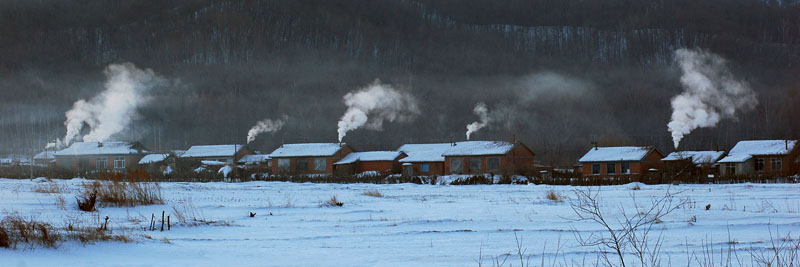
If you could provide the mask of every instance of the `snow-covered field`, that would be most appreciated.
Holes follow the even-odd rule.
[[[477,260],[482,254],[485,266],[491,266],[491,258],[507,253],[517,254],[516,232],[532,264],[546,263],[595,265],[597,247],[579,247],[572,232],[606,234],[600,226],[590,221],[578,221],[569,204],[580,187],[533,185],[482,185],[470,186],[342,184],[305,184],[274,182],[223,183],[162,183],[162,194],[167,204],[126,208],[101,208],[97,214],[78,211],[74,198],[84,181],[79,179],[55,181],[68,187],[66,192],[51,194],[33,192],[36,181],[0,179],[0,211],[2,216],[14,213],[63,226],[69,221],[97,224],[96,218],[110,217],[110,226],[117,233],[125,232],[137,240],[131,243],[106,242],[84,245],[73,241],[62,244],[56,249],[0,249],[0,266],[85,266],[140,265],[259,266],[270,265],[295,266],[477,266]],[[641,185],[641,190],[632,190],[633,185],[599,187],[599,196],[608,220],[614,223],[621,219],[620,206],[630,213],[637,207],[648,207],[653,197],[664,196],[666,189],[689,201],[657,224],[652,237],[663,236],[662,264],[687,266],[687,257],[693,253],[700,258],[713,254],[716,262],[724,258],[719,250],[727,251],[729,240],[734,242],[744,265],[751,265],[748,249],[771,246],[771,240],[789,233],[796,239],[800,233],[800,184],[741,184],[737,185]],[[149,224],[151,214],[173,214],[173,206],[182,211],[195,210],[198,217],[224,223],[198,226],[173,226],[171,231],[143,231]],[[322,204],[334,195],[345,204],[341,207],[330,207]],[[564,197],[565,201],[552,201],[545,196],[551,190]],[[378,190],[384,197],[364,196],[367,190]],[[519,259],[514,254],[507,264],[518,266]],[[66,208],[57,205],[59,196],[66,200]],[[712,246],[715,253],[702,253]]]

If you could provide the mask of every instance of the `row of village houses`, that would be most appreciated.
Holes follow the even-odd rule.
[[[528,174],[547,168],[534,163],[535,153],[523,143],[499,141],[466,141],[462,142],[423,144],[406,144],[393,151],[374,151],[356,152],[350,145],[337,143],[312,143],[284,144],[268,154],[260,154],[242,145],[204,145],[192,146],[187,150],[168,153],[152,153],[138,142],[77,142],[60,151],[39,153],[33,160],[49,161],[58,166],[78,171],[135,168],[144,165],[161,163],[171,157],[194,159],[205,165],[222,165],[259,166],[270,169],[273,174],[297,175],[302,174],[324,174],[349,175],[369,172],[376,173],[396,173],[408,176],[423,176],[457,174]],[[739,142],[729,151],[679,151],[665,155],[655,147],[626,146],[622,147],[591,147],[574,168],[548,169],[558,171],[574,172],[585,177],[641,177],[655,173],[667,173],[674,176],[739,175],[796,175],[800,169],[800,147],[797,140],[755,140]]]

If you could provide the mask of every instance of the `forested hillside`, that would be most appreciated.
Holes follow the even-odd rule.
[[[516,139],[526,142],[544,163],[572,164],[595,140],[602,145],[656,145],[665,152],[672,151],[672,141],[666,126],[671,114],[670,99],[681,92],[680,73],[672,58],[678,48],[702,48],[725,57],[733,73],[751,85],[759,97],[756,109],[710,129],[700,129],[685,137],[681,149],[728,148],[742,138],[800,138],[800,1],[708,0],[522,0],[288,1],[198,0],[183,1],[29,0],[0,0],[0,153],[29,153],[44,148],[45,142],[64,136],[64,114],[77,99],[89,98],[101,91],[104,82],[103,69],[110,63],[131,62],[140,68],[149,68],[170,82],[156,89],[129,131],[116,137],[123,140],[138,140],[152,149],[181,149],[193,144],[245,142],[247,130],[259,119],[288,115],[290,119],[281,131],[259,137],[251,146],[268,152],[283,142],[336,141],[336,122],[346,109],[341,96],[377,79],[413,94],[421,101],[421,116],[409,123],[384,123],[384,131],[356,130],[344,139],[358,149],[396,149],[401,143],[464,140],[465,125],[477,119],[472,110],[477,101],[485,102],[490,110],[503,110],[506,118],[472,135],[474,139]]]

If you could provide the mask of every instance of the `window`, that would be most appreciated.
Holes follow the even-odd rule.
[[[308,160],[306,159],[297,159],[296,162],[296,170],[299,171],[308,171]]]
[[[764,170],[764,159],[762,158],[757,158],[755,161],[755,171],[763,172]]]
[[[726,166],[726,174],[729,175],[735,175],[736,173],[736,163],[728,163]]]
[[[608,163],[606,164],[607,168],[607,174],[616,174],[616,163]]]
[[[107,169],[107,158],[103,157],[101,158],[97,158],[96,161],[96,169],[101,170]]]
[[[420,167],[420,172],[430,172],[430,165],[428,164],[421,164]]]
[[[451,172],[462,172],[463,170],[463,159],[459,158],[454,158],[450,160],[450,168]]]
[[[500,169],[500,158],[487,158],[487,171],[499,171]]]
[[[114,168],[118,169],[122,169],[126,167],[125,164],[125,158],[123,157],[116,157],[114,161]]]
[[[593,164],[592,167],[592,174],[594,175],[598,175],[600,174],[600,170],[601,170],[600,164]]]
[[[327,160],[324,158],[315,158],[314,161],[314,170],[317,171],[326,171],[327,169]]]
[[[770,162],[771,166],[771,171],[774,172],[781,172],[782,170],[782,158],[772,158]]]
[[[630,174],[630,167],[628,162],[622,162],[621,165],[621,173],[624,174]]]
[[[278,163],[277,161],[278,166],[277,167],[279,172],[288,172],[290,169],[290,159],[278,159]]]
[[[482,160],[479,158],[470,158],[469,161],[469,170],[472,172],[480,172],[482,169]]]
[[[62,160],[62,167],[65,168],[72,168],[72,159],[70,158],[65,158],[63,159]]]

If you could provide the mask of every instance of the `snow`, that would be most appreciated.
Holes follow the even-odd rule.
[[[55,151],[42,151],[34,156],[34,160],[53,159],[55,159]]]
[[[590,149],[584,156],[579,159],[579,162],[596,162],[619,161],[639,161],[643,159],[651,149],[647,147],[639,147],[623,146],[621,147],[599,147]]]
[[[740,141],[729,151],[728,156],[718,162],[743,162],[751,158],[751,156],[768,155],[782,155],[789,154],[794,148],[797,143],[797,140],[753,140],[749,141]]]
[[[405,163],[418,162],[443,162],[444,158],[443,154],[452,147],[452,143],[433,143],[431,144],[406,144],[401,146],[398,150],[407,154],[408,156],[399,161]]]
[[[725,151],[679,151],[677,152],[673,152],[666,156],[662,161],[673,161],[686,159],[691,158],[693,163],[697,164],[710,163],[714,163],[721,158]]]
[[[55,153],[55,156],[68,156],[91,155],[115,155],[134,154],[147,153],[147,151],[142,151],[132,148],[133,144],[126,142],[75,142],[65,149]]]
[[[238,163],[242,164],[251,165],[256,165],[270,160],[270,155],[264,154],[252,154],[250,155],[246,155],[242,157],[238,160]]]
[[[370,151],[366,152],[353,152],[348,154],[340,160],[333,165],[348,164],[353,163],[357,161],[367,162],[368,161],[393,161],[402,154],[402,152],[396,151]]]
[[[443,153],[443,156],[469,156],[492,155],[505,155],[514,148],[515,144],[501,141],[466,141],[462,142],[457,142]]]
[[[226,163],[221,161],[209,160],[203,160],[202,159],[201,164],[209,166],[217,166],[226,165]]]
[[[28,180],[0,179],[0,210],[42,220],[61,228],[68,221],[85,225],[98,225],[97,218],[110,216],[109,227],[116,233],[128,233],[136,243],[100,242],[93,244],[65,243],[55,249],[0,249],[0,258],[6,266],[355,266],[476,266],[476,259],[482,255],[487,267],[491,258],[516,250],[515,234],[519,237],[532,263],[559,261],[593,263],[597,256],[597,247],[580,247],[572,234],[577,230],[582,234],[605,234],[603,229],[591,221],[577,220],[569,205],[575,198],[573,191],[584,187],[536,185],[496,185],[450,186],[404,184],[328,184],[265,182],[230,183],[161,183],[165,204],[133,207],[101,207],[97,213],[79,212],[72,198],[81,190],[82,179],[54,181],[65,188],[62,193],[48,194],[32,192],[36,182]],[[632,190],[633,184],[597,187],[605,216],[613,223],[622,218],[622,207],[629,212],[648,207],[651,199],[663,195],[667,188],[692,201],[663,219],[650,234],[654,237],[663,236],[661,262],[684,263],[691,252],[701,259],[710,244],[717,251],[728,248],[728,240],[735,240],[741,262],[750,262],[748,249],[771,247],[770,230],[774,236],[790,233],[796,238],[800,228],[797,221],[800,204],[800,184],[683,185],[675,186],[638,184],[641,190]],[[206,219],[227,222],[230,226],[207,225],[189,226],[176,223],[173,207],[181,211],[186,207],[195,208],[197,215]],[[142,231],[150,222],[150,215],[162,212],[172,216],[172,231]],[[328,207],[320,204],[334,195],[345,204],[341,207]],[[561,202],[549,201],[545,196],[551,191],[564,198]],[[378,190],[384,197],[365,196],[363,192]],[[59,196],[67,199],[66,210],[57,206]],[[250,219],[249,212],[255,212],[256,216]]]
[[[138,164],[150,164],[160,162],[165,160],[169,155],[170,154],[149,154],[147,155],[146,155],[140,160]]]
[[[243,148],[244,146],[236,144],[231,144],[227,145],[199,145],[190,147],[189,149],[180,155],[180,157],[185,158],[191,158],[214,157],[231,157],[237,152]]]
[[[224,166],[218,170],[218,173],[224,175],[222,176],[226,178],[230,175],[228,174],[234,169],[231,166],[227,165],[225,166]]]
[[[284,144],[275,150],[270,154],[272,158],[283,157],[321,157],[332,156],[338,152],[344,144],[332,143],[300,143],[298,144]]]

